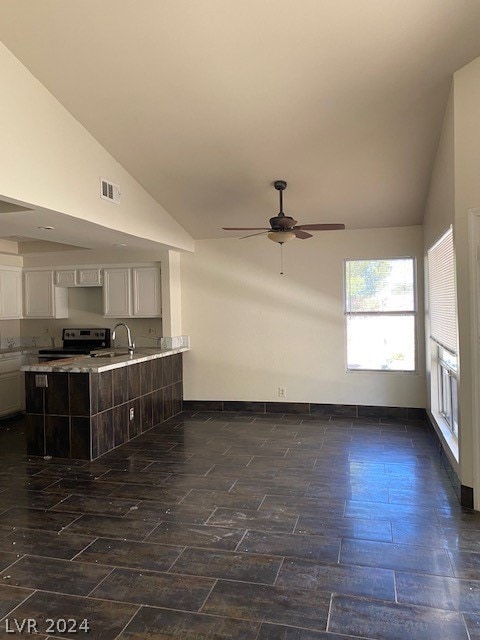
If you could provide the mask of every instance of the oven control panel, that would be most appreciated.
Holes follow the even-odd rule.
[[[101,328],[85,329],[71,328],[63,329],[62,336],[63,341],[69,341],[73,340],[78,341],[105,341],[109,337],[110,329]]]

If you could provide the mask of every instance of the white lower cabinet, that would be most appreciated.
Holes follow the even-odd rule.
[[[2,267],[0,269],[0,319],[17,319],[22,318],[22,271],[21,267]]]
[[[24,318],[68,318],[68,291],[66,288],[55,286],[54,274],[54,270],[24,270]]]
[[[161,317],[161,302],[160,269],[155,266],[138,266],[136,267],[113,267],[104,269],[104,283],[103,287],[104,309],[104,316],[116,318],[143,317]]]
[[[21,357],[7,359],[0,360],[0,417],[2,417],[20,412],[24,409],[24,376],[20,370],[21,362]]]
[[[0,416],[5,416],[20,412],[22,409],[22,399],[21,388],[22,376],[20,371],[3,374],[0,374]]]

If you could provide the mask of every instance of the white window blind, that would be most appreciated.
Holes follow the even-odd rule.
[[[457,355],[457,320],[455,274],[455,263],[452,227],[431,247],[428,253],[430,335],[433,340],[453,353]]]

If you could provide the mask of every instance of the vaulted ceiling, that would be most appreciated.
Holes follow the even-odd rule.
[[[433,162],[453,73],[480,54],[480,1],[469,0],[181,0],[0,0],[0,40],[195,239],[236,235],[222,230],[223,226],[262,226],[279,210],[273,179],[286,179],[285,210],[301,222],[344,222],[348,229],[421,224]]]

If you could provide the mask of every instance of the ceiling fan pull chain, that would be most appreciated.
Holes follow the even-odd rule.
[[[280,275],[284,275],[283,268],[283,244],[285,243],[280,243]]]

